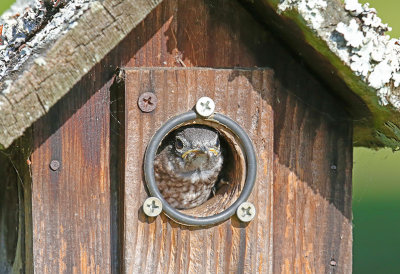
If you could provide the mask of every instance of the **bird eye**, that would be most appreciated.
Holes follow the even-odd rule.
[[[177,139],[176,137],[175,144],[176,149],[180,149],[179,150],[183,148],[183,144],[182,139],[181,141],[178,137]]]

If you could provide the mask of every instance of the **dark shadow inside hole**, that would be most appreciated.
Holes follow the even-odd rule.
[[[185,127],[195,126],[208,127],[216,130],[219,134],[220,146],[224,161],[213,191],[207,201],[195,208],[179,210],[184,214],[201,217],[202,216],[210,216],[221,212],[230,206],[239,196],[244,183],[245,163],[242,150],[241,151],[240,142],[234,134],[226,127],[220,124],[210,122],[198,121],[192,123],[181,125],[171,132],[164,138],[159,147],[157,153],[158,155],[166,146],[174,144],[175,136],[177,132]]]

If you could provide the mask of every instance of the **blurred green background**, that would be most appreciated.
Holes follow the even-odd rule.
[[[354,273],[375,273],[379,274],[390,273],[400,273],[400,152],[393,153],[390,149],[375,151],[362,148],[354,148],[354,155],[353,180],[353,237],[354,241],[353,250],[353,267]],[[388,34],[395,38],[399,38],[400,34],[400,20],[399,16],[400,8],[400,0],[361,0],[362,3],[370,3],[370,6],[376,8],[380,17],[384,23],[387,23],[394,29]]]
[[[15,2],[15,0],[0,0],[0,14],[1,14],[7,9],[11,6],[11,4]]]
[[[354,240],[354,273],[400,273],[400,152],[394,153],[388,149],[374,151],[362,148],[354,148],[353,188]],[[371,1],[359,1],[363,3],[369,2],[371,6],[376,8],[380,17],[394,29],[389,34],[397,39],[400,35],[400,0],[369,0]],[[15,0],[0,0],[0,14],[12,4]]]

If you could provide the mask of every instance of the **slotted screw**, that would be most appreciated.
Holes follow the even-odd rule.
[[[249,202],[243,202],[237,209],[236,214],[240,221],[245,222],[249,222],[254,219],[254,218],[256,214],[256,210],[253,204]]]
[[[214,112],[215,108],[215,104],[213,100],[211,98],[207,97],[201,97],[197,102],[195,107],[196,111],[199,115],[203,117],[207,117],[211,116]]]
[[[162,211],[162,203],[158,198],[154,197],[150,197],[146,199],[143,205],[143,210],[146,215],[150,217],[155,217],[159,215]]]
[[[139,96],[138,103],[138,105],[141,111],[147,113],[152,111],[156,108],[158,100],[156,95],[154,93],[150,92],[145,92]]]

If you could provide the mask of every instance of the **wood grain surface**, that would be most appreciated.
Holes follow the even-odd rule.
[[[0,97],[0,146],[8,147],[14,140],[23,134],[26,129],[41,117],[48,113],[50,108],[65,95],[120,42],[134,27],[138,25],[161,0],[137,0],[133,1],[119,0],[93,1],[79,16],[78,12],[72,21],[59,23],[67,28],[59,30],[60,36],[54,33],[41,37],[41,46],[34,47],[35,54],[30,56],[23,68],[13,73],[11,79],[4,79],[0,85],[0,90],[4,91]],[[4,80],[12,80],[10,85],[3,85]],[[42,61],[38,62],[39,55]],[[61,9],[59,13],[66,12]]]
[[[350,273],[352,266],[352,223],[351,200],[352,138],[352,121],[343,104],[299,59],[296,52],[291,52],[267,29],[262,25],[236,1],[167,1],[158,6],[122,43],[121,47],[133,49],[134,56],[119,55],[126,66],[138,67],[142,66],[209,67],[269,67],[274,73],[275,91],[272,104],[274,124],[274,151],[273,238],[272,273]],[[170,116],[173,110],[169,107],[165,115]],[[125,50],[118,50],[120,55]]]
[[[351,207],[352,195],[351,191],[352,169],[352,124],[345,111],[341,108],[325,93],[317,93],[307,79],[297,78],[292,78],[290,82],[278,83],[275,99],[274,109],[274,174],[273,203],[274,243],[273,247],[274,264],[273,273],[352,273],[352,216]],[[299,89],[296,95],[290,92]]]
[[[263,273],[272,271],[272,251],[271,247],[272,233],[272,199],[271,195],[273,159],[273,117],[270,103],[273,86],[272,70],[247,70],[181,69],[141,69],[137,70],[126,70],[126,147],[125,192],[124,261],[125,273],[217,273],[240,272],[253,273],[258,271]],[[192,109],[198,98],[209,95],[215,100],[217,112],[227,115],[239,123],[245,130],[253,141],[257,154],[258,174],[255,187],[249,199],[256,207],[258,213],[256,219],[249,224],[241,223],[235,218],[219,225],[208,228],[187,227],[178,225],[164,216],[157,218],[147,218],[141,210],[142,204],[147,196],[143,179],[143,156],[148,142],[158,128],[171,117]],[[158,98],[157,109],[151,113],[143,113],[138,109],[137,100],[140,94],[149,91],[154,92]]]
[[[4,151],[0,151],[0,273],[33,273],[32,263],[32,226],[31,203],[31,171],[30,173],[31,135],[28,131],[24,137],[17,140],[15,145]]]
[[[112,272],[137,273],[145,271],[179,272],[196,271],[202,273],[220,271],[272,273],[351,273],[351,219],[352,120],[339,99],[332,96],[330,91],[301,61],[295,53],[289,51],[283,44],[236,1],[224,0],[165,0],[92,70],[43,118],[34,124],[34,149],[32,157],[32,201],[34,265],[36,273],[108,273]],[[232,220],[208,229],[179,227],[164,217],[149,220],[140,215],[140,206],[145,196],[141,163],[146,142],[163,121],[192,107],[200,93],[213,96],[220,111],[237,120],[254,139],[258,150],[259,171],[268,175],[273,188],[258,188],[251,199],[261,210],[256,221],[246,227]],[[255,81],[260,70],[232,70],[229,76],[221,73],[221,81],[215,79],[218,75],[214,69],[176,70],[166,69],[163,74],[157,69],[152,80],[147,77],[150,73],[149,68],[134,72],[127,68],[126,95],[118,89],[110,101],[110,88],[116,67],[184,67],[243,68],[266,67],[268,96],[264,97],[265,91],[258,91]],[[136,105],[138,93],[152,88],[145,85],[153,81],[164,88],[156,111],[145,115],[139,112]],[[54,172],[49,169],[49,161],[57,157],[61,162],[61,170]],[[192,89],[182,93],[189,82]],[[246,92],[236,91],[237,86],[242,86]],[[253,100],[258,109],[252,108]],[[113,104],[119,105],[113,111]]]
[[[110,244],[110,191],[109,158],[109,86],[104,87],[94,94],[90,92],[93,82],[98,74],[91,74],[92,81],[87,81],[87,86],[80,85],[52,109],[50,113],[34,125],[34,150],[31,158],[33,183],[32,188],[33,243],[34,273],[111,273]],[[49,168],[52,160],[58,160],[61,166],[56,171]],[[87,92],[81,92],[86,88]]]
[[[19,189],[22,188],[19,181],[15,170],[10,159],[11,155],[4,153],[0,153],[0,175],[2,179],[0,182],[0,257],[0,270],[9,273],[12,271],[18,252],[18,235],[21,228],[19,222],[19,215],[20,211],[19,200],[20,196]]]

